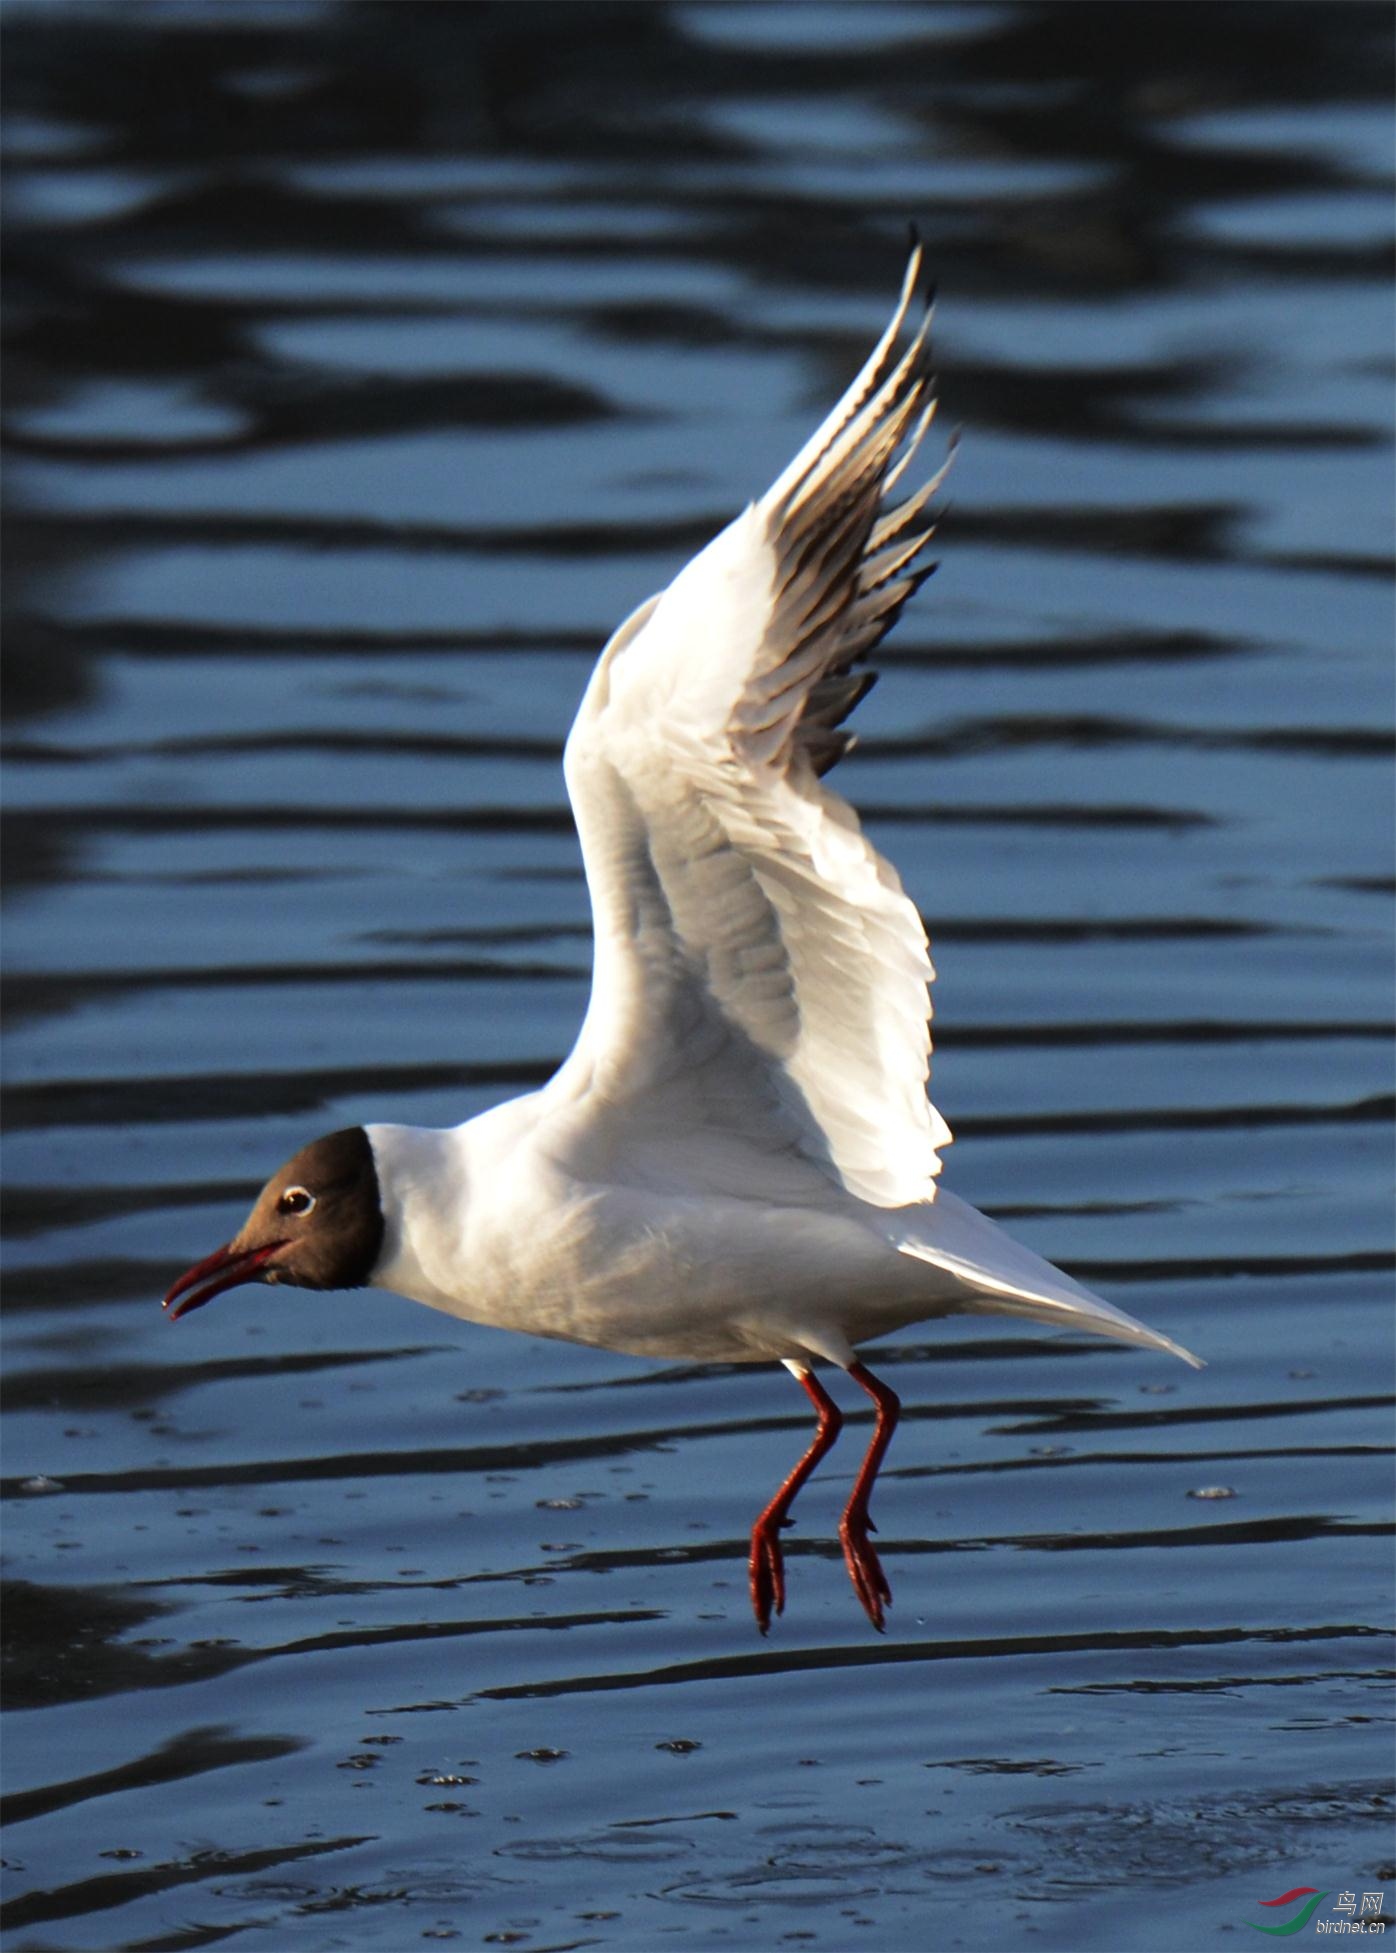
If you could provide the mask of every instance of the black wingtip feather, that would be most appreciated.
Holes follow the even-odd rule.
[[[944,471],[897,504],[890,492],[916,454],[932,413],[937,380],[927,372],[925,335],[937,294],[933,281],[924,291],[925,312],[912,347],[889,345],[858,400],[771,513],[776,543],[783,630],[789,635],[784,659],[766,678],[767,706],[788,700],[796,715],[795,746],[817,776],[824,776],[852,748],[853,735],[839,729],[872,687],[878,674],[863,663],[895,623],[909,598],[940,565],[915,561],[936,528],[923,514],[927,498],[938,490]],[[912,252],[922,251],[921,235],[914,223],[908,226]],[[898,318],[904,320],[915,301],[909,292]],[[958,446],[958,429],[949,439],[950,454]],[[900,525],[895,521],[899,506],[907,511]]]

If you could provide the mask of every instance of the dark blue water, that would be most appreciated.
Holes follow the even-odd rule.
[[[6,8],[8,707],[7,1917],[16,1953],[516,1946],[1208,1949],[1236,1944],[1294,1886],[1326,1892],[1304,1944],[1348,1891],[1396,1906],[1391,1826],[1391,46],[1384,7],[250,6]],[[587,994],[587,904],[558,761],[592,657],[612,626],[785,464],[882,327],[912,218],[938,275],[943,411],[964,433],[942,529],[944,567],[901,623],[842,781],[929,920],[938,966],[935,1096],[957,1132],[946,1183],[1209,1362],[1202,1374],[1123,1347],[967,1321],[909,1331],[878,1351],[907,1408],[877,1507],[896,1603],[881,1640],[861,1618],[833,1534],[867,1424],[855,1423],[799,1506],[786,1618],[761,1642],[744,1593],[746,1529],[807,1436],[807,1404],[782,1372],[667,1368],[455,1324],[394,1298],[246,1290],[172,1330],[156,1303],[175,1273],[228,1235],[266,1171],[315,1132],[366,1118],[452,1123],[543,1077],[570,1045]]]

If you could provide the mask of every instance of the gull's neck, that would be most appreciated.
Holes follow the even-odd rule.
[[[370,1284],[458,1314],[473,1264],[482,1278],[480,1238],[518,1160],[518,1149],[535,1127],[537,1094],[509,1101],[455,1127],[444,1129],[382,1124],[365,1126],[377,1173],[384,1224],[383,1248],[370,1276]]]

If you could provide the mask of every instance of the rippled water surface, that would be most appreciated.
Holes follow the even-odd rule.
[[[1396,1896],[1390,1826],[1391,58],[1386,7],[233,6],[7,7],[9,874],[6,1913],[16,1951],[403,1948],[434,1939],[528,1947],[1223,1948],[1294,1886]],[[245,1290],[172,1330],[156,1305],[173,1274],[228,1235],[265,1172],[315,1132],[372,1117],[448,1124],[544,1077],[570,1044],[587,991],[588,911],[558,760],[591,659],[614,623],[778,471],[856,367],[899,281],[908,218],[936,267],[945,419],[964,432],[942,529],[944,567],[901,623],[842,780],[928,918],[938,959],[936,1097],[958,1134],[946,1182],[1209,1362],[1202,1373],[1123,1347],[962,1320],[906,1332],[878,1352],[907,1409],[877,1506],[896,1602],[883,1639],[860,1616],[833,1535],[867,1423],[860,1416],[803,1499],[789,1545],[791,1607],[763,1643],[744,1595],[746,1528],[806,1439],[807,1404],[782,1371],[669,1368],[456,1324],[395,1298]]]

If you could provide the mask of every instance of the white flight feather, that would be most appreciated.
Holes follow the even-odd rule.
[[[932,530],[921,514],[930,488],[892,509],[882,499],[889,472],[930,421],[924,325],[903,354],[894,352],[920,273],[915,253],[890,327],[838,406],[761,501],[748,507],[618,632],[603,652],[568,741],[565,768],[592,897],[596,949],[591,1002],[577,1047],[547,1096],[573,1102],[596,1147],[657,1172],[651,1138],[664,1134],[666,1163],[709,1191],[743,1192],[757,1157],[795,1156],[859,1199],[885,1209],[931,1199],[949,1129],[927,1099],[931,964],[921,920],[891,867],[863,835],[855,812],[817,777],[848,741],[835,730],[835,687],[884,632],[916,582],[915,563]]]

